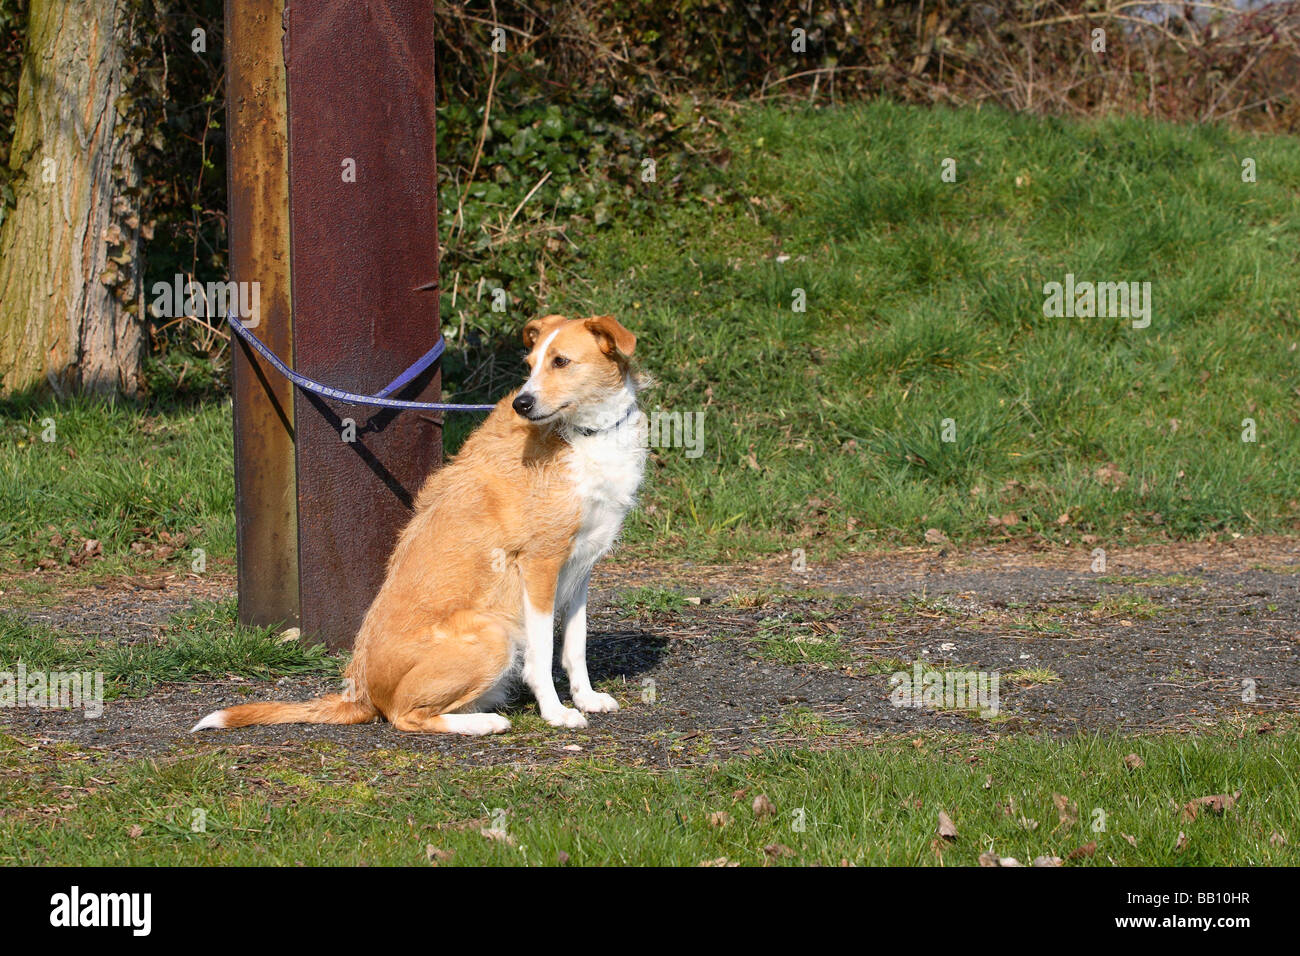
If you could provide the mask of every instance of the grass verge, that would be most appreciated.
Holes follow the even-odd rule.
[[[88,754],[0,738],[0,863],[12,864],[502,864],[973,864],[988,852],[1025,863],[1052,856],[1069,865],[1248,866],[1294,864],[1300,799],[1294,768],[1300,739],[1294,724],[1262,734],[1259,727],[1222,727],[1201,737],[1080,737],[1064,740],[1022,737],[980,742],[952,736],[880,740],[867,747],[771,752],[714,766],[662,772],[581,758],[554,767],[471,768],[435,756],[388,751],[349,755],[331,746],[223,749],[164,760],[109,764]],[[950,840],[937,834],[940,810],[954,822],[958,835]],[[1201,798],[1237,795],[1218,811]]]
[[[638,352],[660,383],[645,405],[704,427],[655,452],[641,507],[625,528],[631,552],[686,559],[727,559],[798,547],[811,558],[885,542],[919,543],[931,527],[957,542],[1018,537],[1113,543],[1234,533],[1294,531],[1300,518],[1293,477],[1300,472],[1300,325],[1291,306],[1300,296],[1300,153],[1291,137],[1255,137],[1214,126],[1179,126],[1132,118],[1072,121],[981,111],[924,109],[880,103],[833,109],[742,108],[727,119],[727,164],[703,173],[711,188],[664,195],[632,226],[615,223],[574,239],[583,252],[549,277],[548,309],[575,314],[615,312],[640,336]],[[99,553],[106,568],[143,559],[190,562],[197,546],[225,562],[233,551],[230,415],[225,404],[147,412],[76,402],[8,405],[0,413],[0,559],[24,567]],[[1122,317],[1056,318],[1044,316],[1044,286],[1071,274],[1086,282],[1151,282],[1152,314],[1146,329]],[[474,419],[461,418],[447,432],[452,449]],[[1259,181],[1242,182],[1242,160],[1255,159]],[[943,179],[946,158],[955,161],[955,182]]]
[[[105,697],[139,696],[160,682],[232,677],[267,678],[294,674],[330,676],[341,674],[341,658],[328,653],[324,646],[278,640],[275,629],[246,627],[237,623],[235,601],[199,602],[187,611],[171,616],[155,640],[132,644],[79,637],[9,615],[0,614],[0,666],[11,668],[21,661],[29,671],[87,671],[103,673]]]

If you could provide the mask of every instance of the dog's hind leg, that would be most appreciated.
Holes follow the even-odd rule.
[[[400,679],[388,712],[389,721],[399,730],[420,733],[456,733],[474,735],[501,733],[510,728],[510,722],[503,716],[487,713],[457,713],[493,688],[510,666],[511,658],[508,634],[500,624],[480,615],[457,615],[435,635],[415,666]]]
[[[457,733],[467,735],[482,735],[504,733],[512,727],[510,721],[502,715],[487,713],[474,713],[468,714],[452,713],[434,714],[432,708],[417,708],[399,715],[393,721],[393,725],[399,730],[416,733]]]

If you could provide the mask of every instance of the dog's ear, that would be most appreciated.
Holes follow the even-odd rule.
[[[524,326],[522,334],[524,343],[527,349],[531,351],[534,347],[540,336],[543,322],[541,319],[533,319]]]
[[[563,315],[549,314],[530,321],[523,328],[523,339],[527,348],[531,351],[546,329],[554,328],[568,320]]]
[[[632,356],[636,343],[636,336],[624,327],[611,315],[587,318],[584,324],[595,336],[603,352],[608,355],[614,352],[625,358]]]

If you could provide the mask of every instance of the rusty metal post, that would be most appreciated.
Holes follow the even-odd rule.
[[[278,356],[292,364],[287,93],[282,44],[282,0],[225,0],[225,42],[227,98],[230,279],[259,285],[260,309],[254,331]],[[240,621],[251,625],[296,624],[299,617],[293,387],[238,340],[232,346],[237,552]]]
[[[290,204],[295,368],[311,378],[362,393],[376,392],[430,348],[438,336],[436,171],[432,4],[419,0],[290,0],[287,14]],[[350,647],[366,609],[383,580],[387,560],[424,477],[442,460],[440,415],[349,407],[300,392],[295,397],[299,593],[303,636],[337,647]],[[441,380],[435,366],[409,385],[398,397],[437,402]]]

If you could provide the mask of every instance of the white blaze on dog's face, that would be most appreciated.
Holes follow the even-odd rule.
[[[635,348],[636,337],[610,315],[571,320],[557,314],[528,322],[523,332],[530,375],[513,402],[514,411],[533,422],[602,427],[602,421],[620,408],[625,410],[635,398],[634,385],[629,370],[629,360]]]

